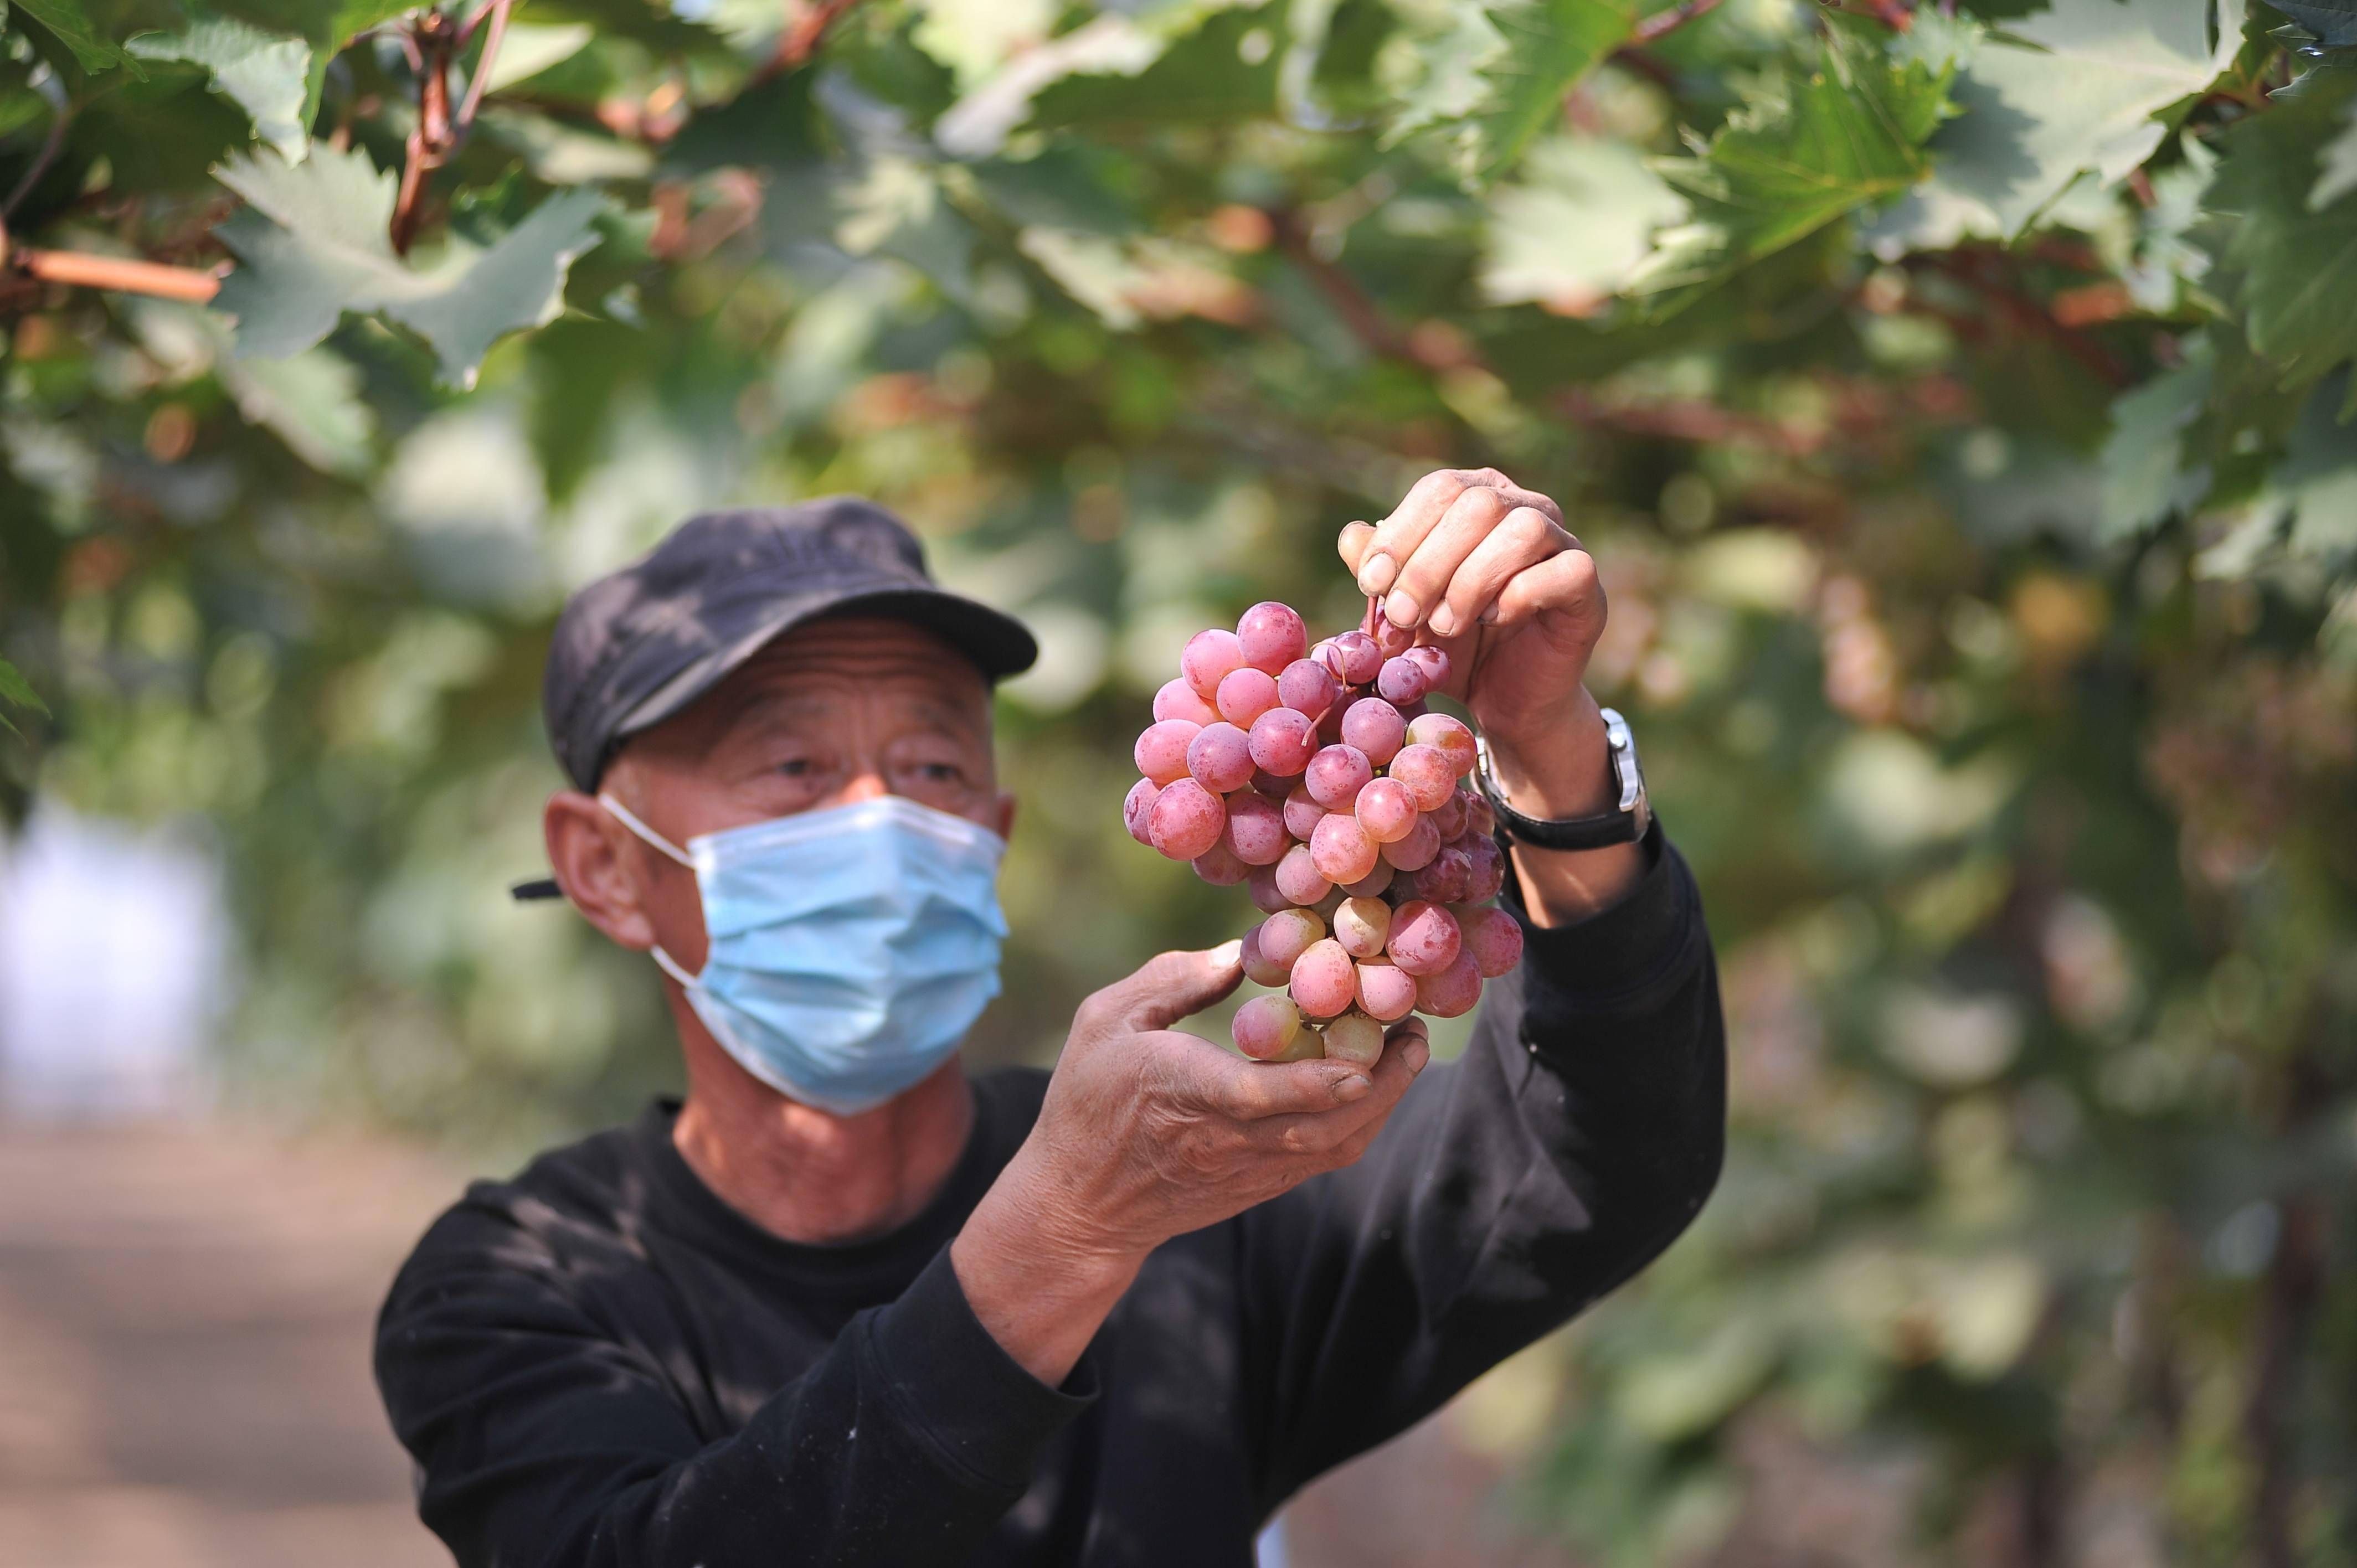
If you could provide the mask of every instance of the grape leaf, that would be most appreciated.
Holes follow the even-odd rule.
[[[307,78],[302,119],[307,130],[316,120],[328,69],[334,58],[360,33],[417,8],[416,0],[332,0],[328,5],[312,8],[313,24],[308,32],[313,54]]]
[[[119,66],[125,68],[133,76],[143,77],[145,73],[97,28],[77,0],[13,0],[16,9],[30,16],[69,48],[84,70],[93,72]]]
[[[250,204],[220,228],[221,239],[245,263],[224,282],[216,307],[237,317],[241,354],[281,359],[317,344],[347,312],[380,313],[415,332],[433,348],[444,380],[469,387],[483,354],[503,333],[545,322],[559,307],[564,279],[572,260],[596,242],[590,227],[605,201],[590,188],[566,191],[546,200],[497,242],[481,249],[455,239],[441,263],[425,270],[410,267],[393,252],[387,233],[397,183],[392,171],[378,171],[358,146],[342,152],[320,143],[305,164],[291,166],[256,159],[240,159],[215,170],[218,177]]]
[[[1638,150],[1617,139],[1566,136],[1543,140],[1530,150],[1516,183],[1500,187],[1491,198],[1481,282],[1484,297],[1500,304],[1535,302],[1566,316],[1583,317],[1620,288],[1635,266],[1647,257],[1655,231],[1684,220],[1688,204],[1647,166]]]
[[[2312,71],[2305,92],[2279,95],[2268,112],[2241,120],[2227,135],[2227,159],[2212,191],[2216,209],[2239,217],[2227,243],[2226,259],[2242,275],[2236,302],[2245,314],[2245,331],[2253,350],[2271,361],[2286,389],[2309,385],[2357,353],[2357,202],[2341,200],[2316,211],[2309,207],[2319,152],[2335,135],[2357,98],[2357,71]]]
[[[2269,0],[2270,5],[2314,38],[2319,47],[2331,48],[2357,47],[2357,0]]]
[[[2288,440],[2286,457],[2269,475],[2269,489],[2286,498],[2296,514],[2287,542],[2292,554],[2330,562],[2357,554],[2357,444],[2335,410],[2345,403],[2342,390],[2328,381],[2311,396]],[[2340,379],[2350,383],[2345,397],[2357,400],[2357,377],[2344,371]]]
[[[1826,35],[1820,68],[1781,99],[1766,94],[1737,112],[1697,157],[1662,162],[1659,172],[1693,202],[1692,220],[1657,234],[1653,252],[1637,269],[1627,292],[1653,298],[1656,317],[1683,308],[1701,287],[1751,261],[1774,253],[1867,204],[1905,191],[1923,177],[1931,166],[1922,147],[1943,113],[1953,65],[1934,66],[1921,59],[1887,59],[1874,44],[1836,27]]]
[[[2319,154],[2319,175],[2307,200],[2310,212],[2320,211],[2357,188],[2357,100],[2352,100],[2344,114],[2345,129]]]
[[[48,711],[37,693],[16,668],[5,659],[0,659],[0,702],[22,707],[27,707],[46,716]],[[19,733],[4,711],[0,711],[0,728],[5,728],[12,734]]]
[[[2212,471],[2205,464],[2185,468],[2185,433],[2205,408],[2214,383],[2214,363],[2208,338],[2197,336],[2188,342],[2183,364],[2121,394],[2111,406],[2112,431],[2101,452],[2103,478],[2098,538],[2108,540],[2134,537],[2159,525],[2172,514],[2195,505],[2209,490]]]
[[[134,36],[124,48],[138,59],[185,62],[206,70],[217,90],[246,111],[257,136],[291,162],[301,162],[308,148],[307,104],[312,50],[303,39],[276,36],[231,17],[209,17],[194,20],[178,33],[149,32]]]
[[[1502,45],[1480,70],[1480,92],[1450,134],[1457,173],[1469,188],[1487,182],[1515,164],[1533,138],[1560,118],[1564,98],[1579,81],[1631,35],[1636,0],[1528,0],[1525,4],[1489,6],[1486,14]]]

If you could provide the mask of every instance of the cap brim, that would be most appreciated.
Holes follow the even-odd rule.
[[[847,596],[782,613],[728,647],[713,651],[682,670],[626,715],[615,731],[613,745],[681,713],[778,637],[816,621],[862,615],[900,619],[941,636],[967,656],[991,682],[1028,671],[1038,660],[1038,642],[1019,620],[976,601],[944,589],[899,585]]]

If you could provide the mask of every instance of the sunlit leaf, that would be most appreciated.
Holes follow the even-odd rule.
[[[1526,0],[1521,4],[1467,6],[1430,63],[1426,86],[1399,123],[1401,132],[1436,124],[1443,127],[1460,178],[1469,186],[1482,184],[1513,166],[1533,138],[1559,120],[1565,98],[1584,76],[1630,37],[1634,24],[1635,0]]]
[[[2241,121],[2228,138],[2228,155],[2212,195],[2219,209],[2238,218],[2228,244],[2228,260],[2242,272],[2239,302],[2246,314],[2246,331],[2253,349],[2277,365],[2285,386],[2309,385],[2357,352],[2357,202],[2338,201],[2319,210],[2310,209],[2319,150],[2339,135],[2357,97],[2357,71],[2317,71],[2307,91],[2282,99],[2267,112]]]
[[[130,38],[126,49],[139,59],[178,61],[199,66],[209,73],[216,89],[245,111],[253,123],[255,135],[290,162],[301,162],[308,149],[307,124],[305,113],[312,50],[303,39],[276,36],[233,18],[206,17],[194,20],[178,33],[144,33]]]

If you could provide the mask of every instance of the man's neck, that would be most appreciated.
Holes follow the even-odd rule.
[[[843,1245],[880,1236],[910,1220],[940,1192],[965,1148],[975,1121],[972,1090],[956,1058],[886,1104],[855,1117],[839,1117],[794,1101],[750,1077],[697,1026],[683,1029],[690,1090],[672,1133],[673,1144],[694,1174],[720,1198],[760,1228],[789,1241]]]

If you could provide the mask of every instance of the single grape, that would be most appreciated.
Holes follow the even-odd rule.
[[[1218,687],[1226,675],[1246,663],[1242,648],[1233,633],[1215,628],[1199,632],[1188,642],[1180,657],[1181,676],[1202,702],[1214,704]]]
[[[1289,966],[1274,963],[1262,952],[1259,943],[1259,928],[1255,926],[1247,929],[1240,942],[1240,962],[1247,978],[1257,984],[1272,987],[1283,987],[1289,980]]]
[[[1232,724],[1217,723],[1200,728],[1189,743],[1187,757],[1189,773],[1206,789],[1221,795],[1245,787],[1254,770],[1246,733]]]
[[[1467,822],[1465,793],[1461,788],[1452,791],[1448,800],[1428,813],[1444,843],[1453,840],[1464,832]]]
[[[1418,702],[1430,688],[1429,677],[1420,665],[1404,657],[1386,659],[1378,674],[1375,690],[1385,700],[1398,705]]]
[[[1328,1059],[1344,1060],[1361,1067],[1372,1067],[1382,1054],[1384,1043],[1383,1024],[1361,1013],[1352,1012],[1334,1019],[1323,1031],[1325,1052]]]
[[[1458,845],[1450,845],[1440,850],[1428,865],[1418,873],[1418,889],[1422,897],[1433,902],[1456,903],[1465,900],[1472,885],[1473,863],[1469,852]]]
[[[1351,704],[1340,726],[1342,742],[1361,750],[1373,766],[1380,768],[1389,763],[1402,746],[1406,728],[1396,709],[1381,698],[1366,698]]]
[[[1245,881],[1251,868],[1232,853],[1223,843],[1217,843],[1192,861],[1197,875],[1211,885],[1223,886],[1235,886]]]
[[[1404,787],[1397,780],[1386,778],[1371,780],[1360,792],[1354,804],[1354,814],[1370,837],[1379,844],[1388,844],[1406,838],[1421,818]]]
[[[1377,641],[1363,630],[1352,629],[1337,635],[1331,641],[1340,667],[1336,671],[1345,685],[1364,686],[1376,678],[1384,656]]]
[[[1369,875],[1378,860],[1379,847],[1351,814],[1335,811],[1321,819],[1313,833],[1309,847],[1315,867],[1331,883],[1352,883]]]
[[[1374,612],[1372,634],[1383,656],[1386,659],[1397,657],[1414,645],[1415,634],[1412,628],[1396,626],[1378,608]]]
[[[1483,981],[1470,955],[1462,952],[1442,971],[1417,979],[1417,1010],[1436,1017],[1457,1017],[1469,1011],[1478,1004]]]
[[[1134,759],[1140,772],[1157,785],[1168,785],[1188,776],[1187,749],[1202,726],[1184,719],[1168,719],[1151,724],[1140,736],[1134,748]]]
[[[1147,816],[1148,831],[1153,846],[1169,858],[1191,861],[1208,852],[1218,841],[1224,827],[1225,811],[1221,799],[1192,779],[1184,777],[1164,787]]]
[[[1349,897],[1338,908],[1332,922],[1333,936],[1354,959],[1371,959],[1383,952],[1393,918],[1392,908],[1378,897]]]
[[[1317,1029],[1305,1026],[1298,1030],[1290,1045],[1280,1054],[1266,1059],[1272,1063],[1287,1063],[1298,1061],[1321,1059],[1324,1054],[1322,1035]]]
[[[1258,928],[1261,952],[1265,961],[1284,966],[1289,971],[1296,960],[1313,944],[1328,936],[1325,921],[1310,909],[1291,907],[1269,916]]]
[[[1496,897],[1501,889],[1505,872],[1503,854],[1492,838],[1468,838],[1464,845],[1472,861],[1472,872],[1464,901],[1482,904]]]
[[[1347,1011],[1355,996],[1355,965],[1339,943],[1329,938],[1309,944],[1293,962],[1289,979],[1289,993],[1302,1012],[1313,1017],[1329,1018]]]
[[[1372,778],[1372,768],[1364,753],[1349,745],[1338,744],[1323,747],[1311,757],[1304,771],[1304,784],[1314,800],[1336,812],[1349,808],[1360,791]]]
[[[1251,722],[1248,742],[1252,759],[1261,768],[1284,779],[1300,776],[1318,749],[1317,725],[1306,715],[1288,706],[1270,707]]]
[[[1457,958],[1461,947],[1461,934],[1454,918],[1443,906],[1421,900],[1403,905],[1394,912],[1385,950],[1399,968],[1418,977],[1438,972]]]
[[[1280,1056],[1302,1030],[1301,1011],[1286,996],[1272,994],[1255,997],[1239,1008],[1232,1021],[1232,1037],[1243,1054],[1259,1060],[1268,1060]]]
[[[1394,880],[1395,872],[1389,861],[1380,861],[1370,875],[1344,886],[1345,893],[1351,897],[1381,897]]]
[[[1239,726],[1248,728],[1262,714],[1279,705],[1275,680],[1265,671],[1247,665],[1230,672],[1219,684],[1214,703],[1223,718]]]
[[[1388,961],[1370,961],[1357,964],[1356,984],[1359,1007],[1375,1019],[1394,1023],[1414,1009],[1417,999],[1418,981]]]
[[[1250,897],[1255,908],[1265,915],[1292,906],[1292,901],[1277,887],[1275,865],[1254,867],[1248,875],[1247,885]]]
[[[1275,865],[1293,842],[1286,828],[1281,806],[1255,791],[1240,791],[1229,798],[1226,803],[1226,825],[1222,843],[1246,867]]]
[[[1236,636],[1246,662],[1274,676],[1292,662],[1302,658],[1308,646],[1307,629],[1300,615],[1290,607],[1275,601],[1265,601],[1248,608],[1238,622]]]
[[[1383,845],[1381,852],[1385,861],[1402,872],[1421,872],[1441,849],[1439,835],[1428,818],[1420,816],[1406,835],[1397,842]]]
[[[1180,719],[1200,725],[1215,722],[1219,715],[1210,703],[1197,694],[1182,676],[1167,682],[1157,691],[1153,703],[1153,714],[1156,720]]]
[[[1392,760],[1387,774],[1404,786],[1418,811],[1430,811],[1440,810],[1454,790],[1456,776],[1447,757],[1434,747],[1413,743],[1402,748]]]
[[[1492,837],[1496,830],[1496,822],[1494,811],[1486,798],[1476,792],[1468,799],[1466,834],[1487,840]]]
[[[1523,932],[1519,922],[1502,909],[1481,906],[1461,906],[1454,911],[1462,933],[1462,951],[1470,954],[1482,979],[1494,979],[1508,973],[1519,964],[1524,945]]]
[[[1463,722],[1445,714],[1428,713],[1410,722],[1407,737],[1413,743],[1427,746],[1440,752],[1449,763],[1456,777],[1461,779],[1469,775],[1477,763],[1478,750],[1474,733]]]
[[[1332,675],[1338,687],[1347,686],[1344,658],[1334,639],[1329,638],[1312,645],[1306,656],[1309,660],[1319,664]]]
[[[1314,905],[1331,890],[1331,882],[1318,870],[1308,843],[1297,843],[1277,862],[1275,879],[1276,886],[1292,904],[1304,906]]]
[[[1314,832],[1317,822],[1327,813],[1326,808],[1310,796],[1306,788],[1297,788],[1286,797],[1283,811],[1284,822],[1288,833],[1296,840],[1305,844],[1308,843]]]
[[[1278,676],[1278,689],[1281,703],[1315,720],[1322,714],[1342,693],[1342,685],[1327,666],[1314,660],[1306,658],[1290,662]]]
[[[1124,801],[1124,819],[1125,827],[1133,838],[1141,843],[1151,846],[1151,840],[1146,831],[1147,816],[1162,788],[1148,779],[1140,779],[1132,788]]]
[[[1426,672],[1428,691],[1437,691],[1444,688],[1451,670],[1451,660],[1444,650],[1430,644],[1418,644],[1405,650],[1400,656],[1418,665]]]

